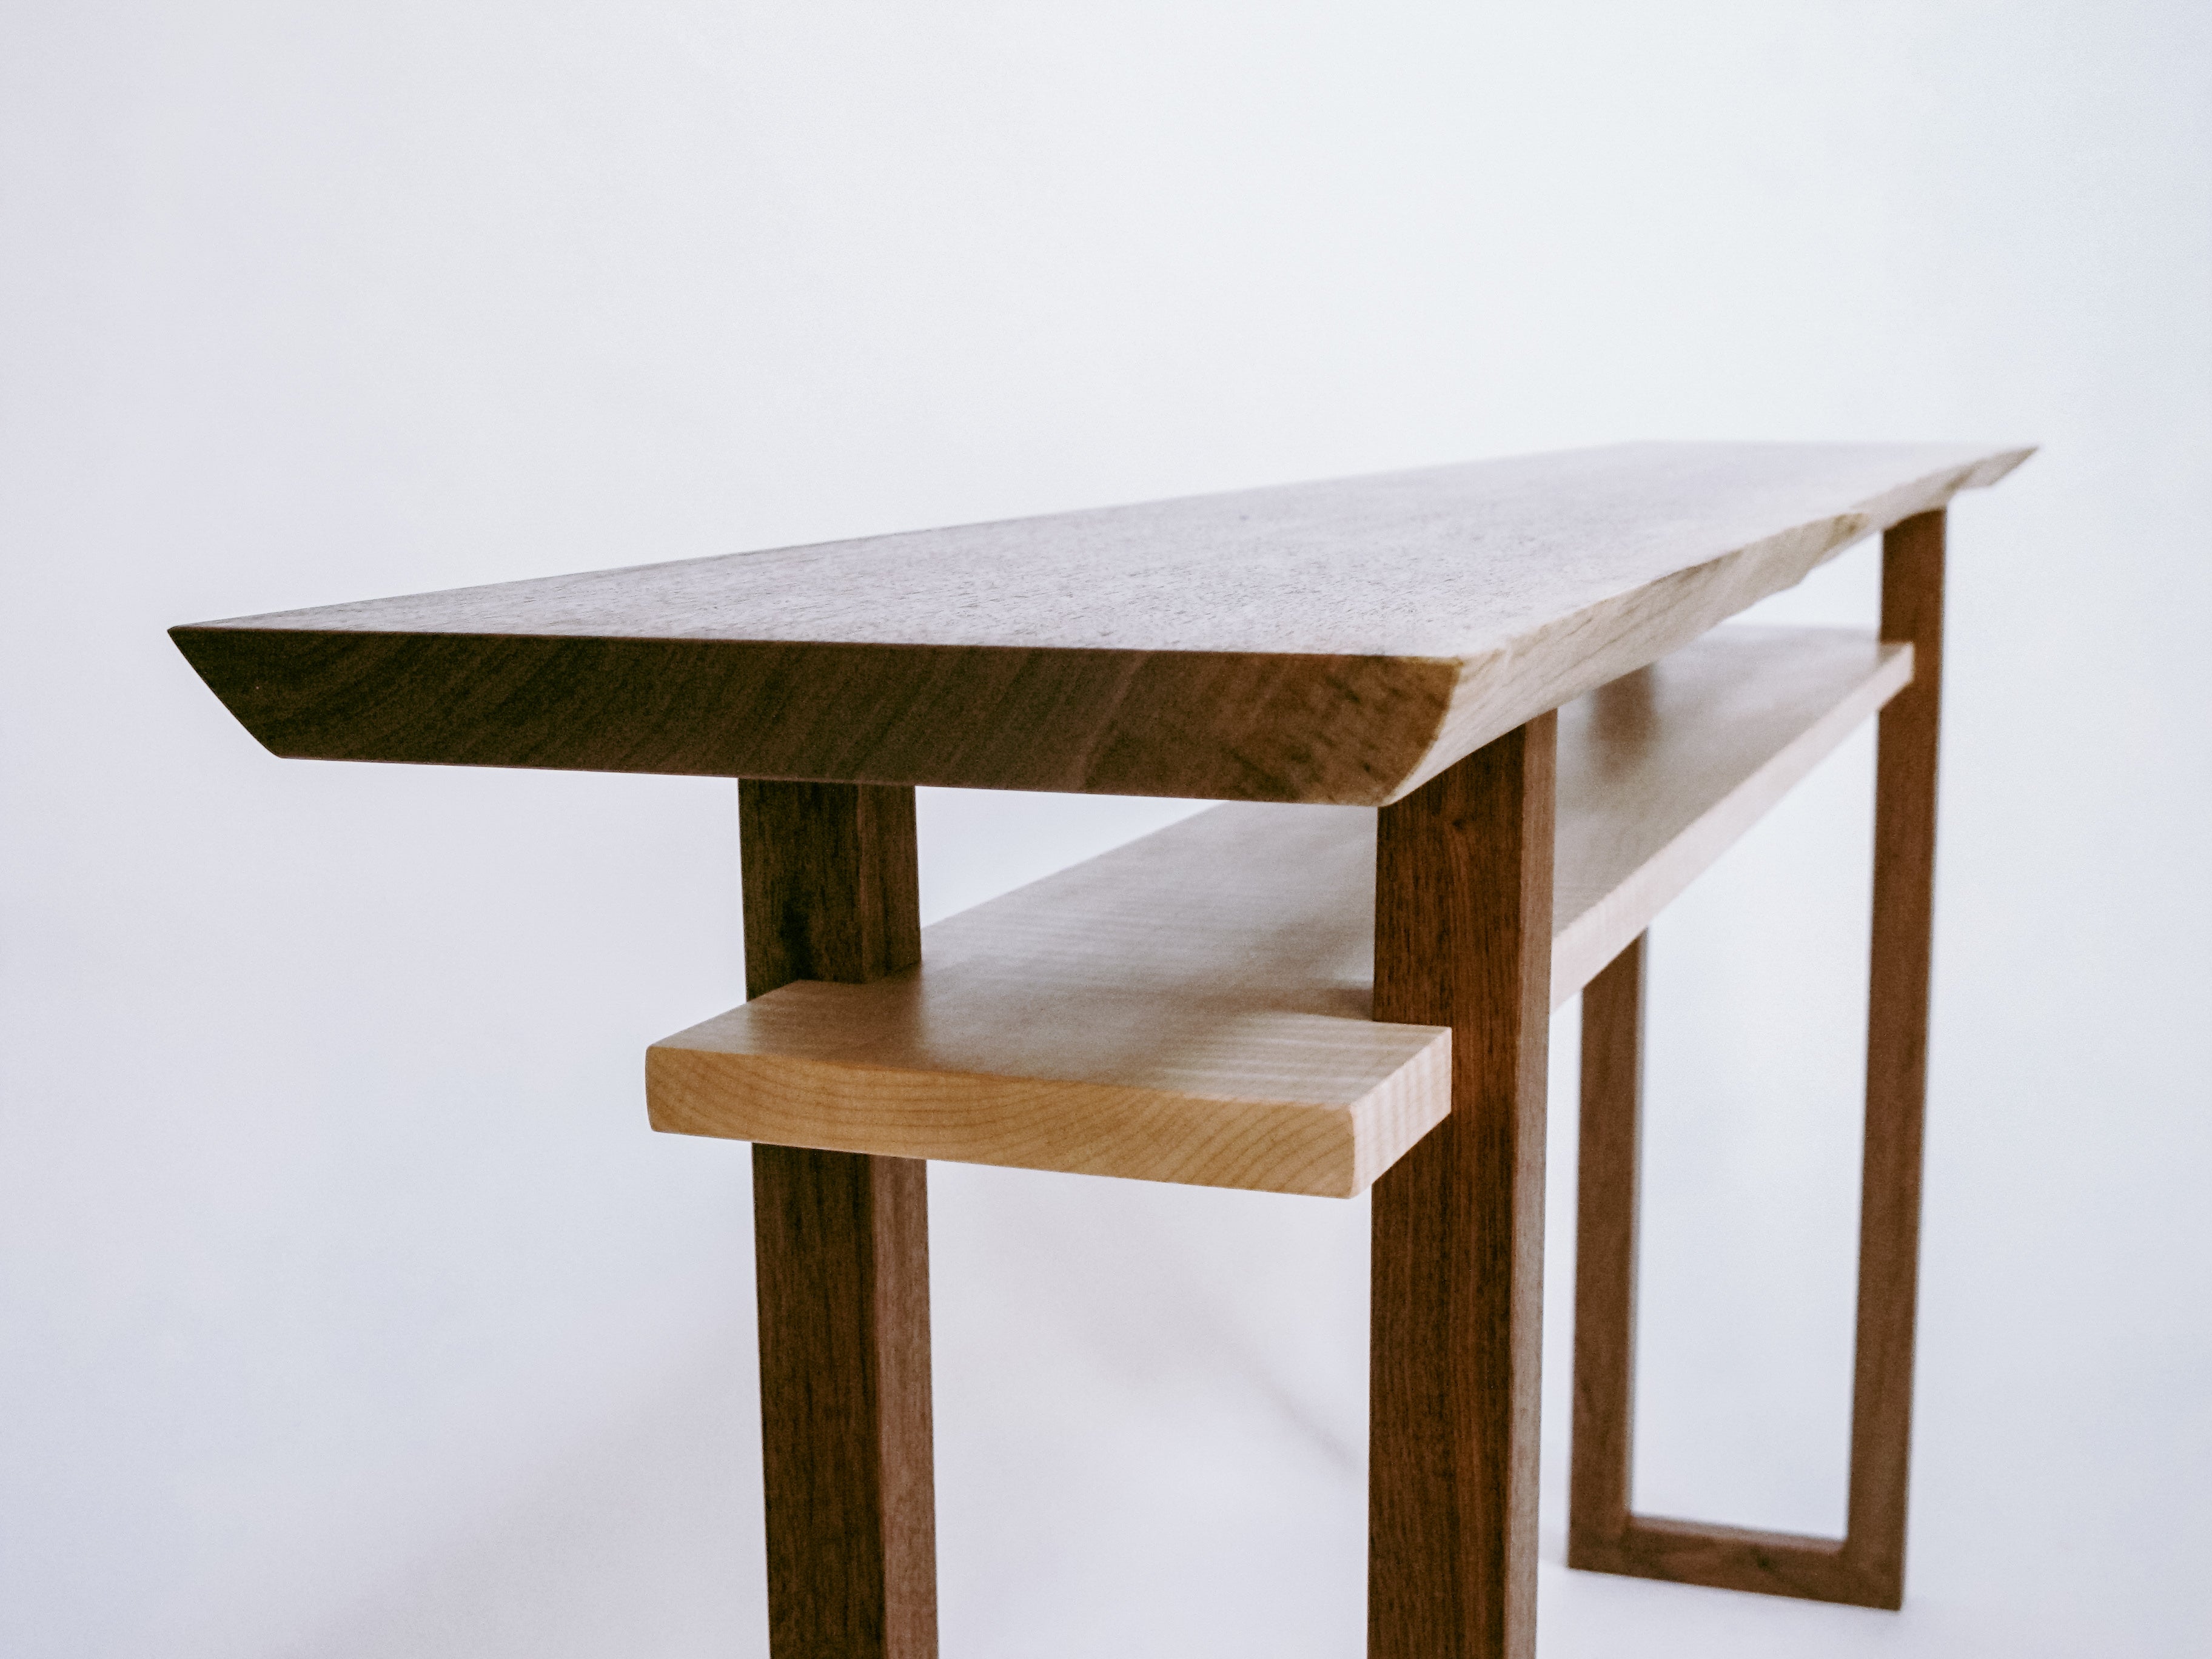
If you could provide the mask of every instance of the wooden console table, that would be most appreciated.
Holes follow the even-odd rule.
[[[748,1002],[650,1049],[647,1095],[656,1128],[753,1141],[771,1636],[777,1659],[920,1659],[936,1651],[925,1173],[930,1158],[1343,1197],[1373,1188],[1369,1652],[1378,1659],[1492,1659],[1534,1652],[1545,1085],[1550,1012],[1584,994],[1571,1565],[1889,1608],[1901,1601],[1917,1262],[1946,505],[1956,490],[1994,483],[2029,452],[1971,447],[1678,445],[1568,453],[330,606],[173,629],[190,662],[255,738],[283,757],[726,775],[738,778]],[[1881,711],[1867,1115],[1848,1533],[1838,1540],[1638,1516],[1627,1503],[1644,931],[1653,916],[1858,723]],[[915,785],[1170,795],[1232,802],[923,931],[917,900]],[[1716,625],[1875,531],[1885,532],[1880,634]]]

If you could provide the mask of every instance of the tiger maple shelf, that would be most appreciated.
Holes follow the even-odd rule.
[[[1376,813],[1360,808],[1231,805],[1214,809],[923,930],[921,966],[866,985],[799,980],[652,1047],[646,1072],[651,1121],[661,1130],[860,1152],[1343,1197],[1359,1193],[1449,1111],[1449,1031],[1371,1019]],[[1551,1002],[1566,1002],[1799,778],[1911,680],[1911,647],[1843,630],[1730,626],[1560,710]]]

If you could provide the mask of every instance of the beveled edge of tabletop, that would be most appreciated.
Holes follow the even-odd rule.
[[[1401,798],[1472,750],[1534,716],[1674,651],[1869,534],[2003,478],[2034,451],[1990,448],[1835,514],[1791,526],[1535,628],[1504,648],[1451,657],[978,644],[927,644],[284,628],[285,613],[176,627],[170,636],[225,706],[275,755],[299,757],[1379,805]]]

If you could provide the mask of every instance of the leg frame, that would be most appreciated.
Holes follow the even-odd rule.
[[[1891,1609],[1901,1606],[1909,1457],[1932,914],[1937,738],[1940,711],[1944,516],[1939,510],[1904,520],[1884,536],[1882,637],[1914,645],[1914,680],[1880,716],[1867,1094],[1848,1522],[1844,1540],[1826,1540],[1639,1516],[1629,1506],[1638,1150],[1644,940],[1637,940],[1584,991],[1573,1440],[1569,1564],[1575,1567]]]

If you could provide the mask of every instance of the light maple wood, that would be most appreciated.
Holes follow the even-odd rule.
[[[1121,1176],[1339,1195],[1359,1192],[1449,1109],[1448,1041],[1442,1030],[1370,1020],[1374,817],[1357,809],[1220,808],[927,928],[924,968],[867,986],[796,983],[653,1046],[647,1058],[648,1104],[655,1127],[680,1132]]]
[[[1572,452],[457,590],[179,627],[173,637],[230,710],[273,752],[296,757],[1377,805],[1401,798],[1484,742],[1669,653],[1870,532],[2001,477],[2029,452],[1992,446],[1698,444]]]
[[[1372,1210],[1369,1622],[1370,1659],[1533,1659],[1534,1651],[1546,1090],[1552,920],[1556,716],[1547,714],[1488,744],[1379,817],[1376,868],[1375,1013],[1380,1019],[1447,1023],[1452,1030],[1451,1114],[1375,1185]]]
[[[1910,642],[1876,643],[1853,631],[1736,626],[1721,629],[1653,669],[1626,676],[1562,709],[1559,871],[1552,1000],[1563,1006],[1816,765],[1912,680],[1915,661]]]
[[[653,1046],[647,1063],[652,1121],[671,1131],[1034,1168],[1340,1196],[1362,1192],[1449,1109],[1448,1042],[1441,1030],[1370,1020],[1376,814],[1358,808],[1222,806],[930,928],[926,967],[867,986],[797,982]],[[1554,1006],[1574,995],[1620,928],[1637,929],[1910,675],[1910,651],[1844,631],[1727,628],[1559,715],[1556,928],[1549,995]]]
[[[1573,1461],[1568,1562],[1580,1568],[1893,1609],[1903,1602],[1933,897],[1936,763],[1940,723],[1944,515],[1932,512],[1905,520],[1884,537],[1882,636],[1914,652],[1915,678],[1882,711],[1879,730],[1866,1112],[1847,1529],[1841,1540],[1636,1515],[1630,1504],[1643,957],[1641,939],[1593,981],[1585,997]]]
[[[935,1659],[936,1617],[926,1164],[912,1159],[759,1144],[752,1155],[770,1649],[775,1659]],[[908,789],[746,781],[739,793],[749,992],[763,997],[800,974],[862,982],[912,967],[920,949],[913,799]]]

